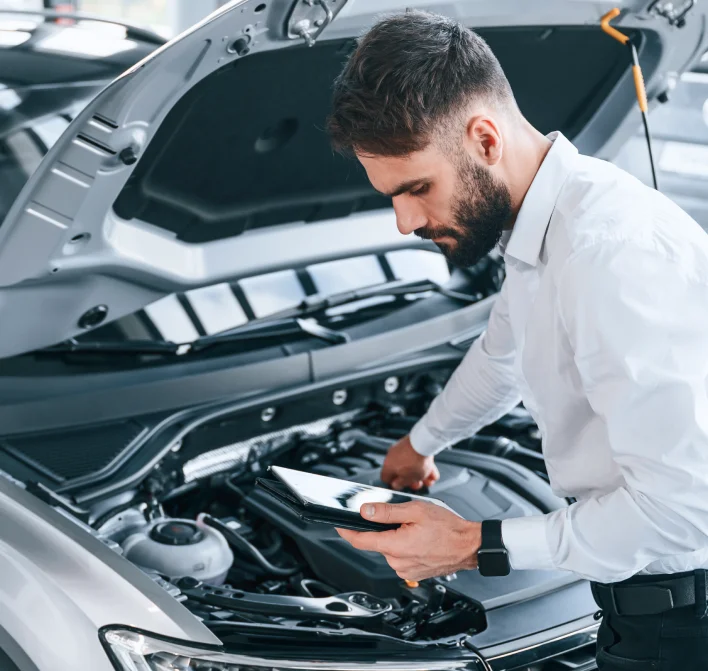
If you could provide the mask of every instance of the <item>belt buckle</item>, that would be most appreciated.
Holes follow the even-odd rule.
[[[612,608],[615,614],[622,615],[619,608],[616,598],[615,593],[615,587],[611,586],[608,591],[609,591],[609,596]]]
[[[656,615],[671,610],[674,606],[672,591],[667,587],[645,585],[641,586],[619,588],[623,592],[622,597],[631,598],[631,605],[626,603],[627,608],[621,608],[618,603],[616,587],[611,589],[611,597],[613,608],[618,615],[623,616]]]

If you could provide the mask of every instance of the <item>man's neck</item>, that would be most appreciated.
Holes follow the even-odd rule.
[[[509,177],[508,182],[514,215],[505,229],[508,230],[512,229],[527,193],[548,153],[553,145],[552,141],[537,130],[526,120],[522,118],[509,140],[505,144],[505,160],[507,164]]]

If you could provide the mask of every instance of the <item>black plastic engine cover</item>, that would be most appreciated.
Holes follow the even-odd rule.
[[[276,501],[266,492],[256,489],[245,499],[247,507],[270,522],[294,540],[317,577],[343,591],[365,591],[381,597],[394,597],[400,594],[401,581],[380,554],[356,550],[328,526],[303,522],[285,506]],[[455,461],[454,453],[448,453],[437,462],[442,478],[430,488],[430,495],[442,500],[466,519],[477,520],[488,518],[500,519],[540,514],[540,510],[503,484],[493,480],[468,467],[448,462]],[[485,578],[476,571],[463,571],[450,584],[450,588],[467,595],[479,602],[487,609],[534,597],[578,580],[569,573],[554,571],[531,571],[513,572],[507,577]],[[380,486],[380,466],[361,469],[350,460],[340,465],[335,461],[327,467],[329,474],[363,483]],[[372,460],[382,461],[382,454],[365,455]],[[464,462],[470,455],[460,455],[460,461]]]

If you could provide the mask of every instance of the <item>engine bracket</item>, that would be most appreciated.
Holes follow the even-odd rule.
[[[190,578],[182,578],[178,584],[182,593],[189,598],[206,604],[237,611],[253,612],[271,615],[313,617],[320,619],[352,620],[371,619],[377,618],[392,610],[392,606],[387,602],[364,592],[353,592],[321,598],[270,594],[251,593],[224,586],[215,587]]]

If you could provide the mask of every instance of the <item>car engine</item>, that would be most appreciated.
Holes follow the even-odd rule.
[[[552,572],[524,572],[497,579],[482,579],[475,570],[416,583],[402,581],[379,554],[357,551],[328,526],[305,522],[253,483],[274,464],[377,486],[386,451],[396,439],[408,432],[415,420],[399,407],[374,406],[259,436],[199,454],[182,465],[182,483],[159,496],[115,507],[101,514],[93,523],[98,535],[169,590],[203,621],[214,626],[237,622],[334,629],[356,629],[408,641],[454,640],[486,628],[485,611],[568,584],[570,577]],[[551,493],[541,471],[528,467],[538,465],[540,442],[528,414],[522,408],[454,450],[447,451],[436,459],[442,477],[426,492],[444,501],[466,519],[502,518],[538,514],[566,504]]]

